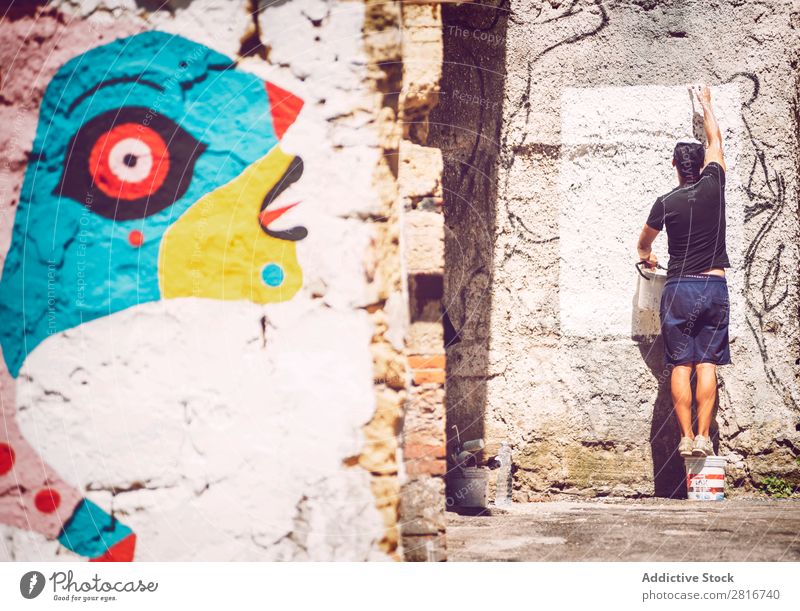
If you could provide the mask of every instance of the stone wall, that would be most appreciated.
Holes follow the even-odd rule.
[[[408,358],[409,301],[402,240],[423,200],[440,196],[435,166],[412,170],[429,159],[421,123],[435,100],[438,61],[421,71],[406,67],[400,3],[302,0],[275,3],[239,0],[150,3],[105,1],[30,3],[11,11],[0,27],[3,61],[0,109],[6,163],[2,164],[2,253],[7,253],[2,286],[3,330],[3,415],[5,435],[0,444],[0,558],[19,560],[98,558],[157,560],[376,560],[402,557],[398,519],[401,482],[429,481],[426,502],[444,508],[443,493],[436,486],[443,434],[440,410],[442,378],[435,371],[412,387]],[[397,459],[406,406],[419,418],[430,416],[426,441],[414,441],[406,419],[406,459],[418,448],[435,450],[418,469]],[[420,7],[407,11],[414,28],[409,54],[437,46],[437,11]],[[411,356],[435,361],[410,366],[427,372],[438,366],[442,347],[434,342]],[[441,538],[441,519],[403,536]],[[424,545],[431,558],[443,556],[443,545]]]
[[[730,458],[729,482],[735,492],[754,491],[768,474],[800,483],[800,415],[798,385],[798,183],[796,14],[793,3],[590,1],[560,2],[516,1],[451,8],[444,13],[445,57],[437,142],[444,150],[447,247],[462,254],[447,257],[445,300],[456,340],[448,348],[448,416],[487,439],[487,458],[505,438],[514,449],[515,499],[526,500],[551,491],[583,495],[682,495],[683,467],[674,452],[679,434],[673,418],[661,341],[652,337],[652,324],[636,309],[635,241],[654,199],[675,184],[669,161],[674,140],[702,129],[686,88],[697,81],[710,83],[723,128],[728,165],[729,245],[734,267],[729,277],[733,302],[732,365],[720,369],[719,406],[714,434],[719,453]],[[663,235],[655,249],[666,260]]]
[[[441,7],[437,4],[403,3],[403,81],[399,99],[402,128],[398,161],[398,179],[403,218],[402,228],[403,260],[408,292],[409,324],[407,351],[411,380],[402,431],[402,448],[405,476],[401,494],[400,515],[404,556],[411,561],[439,561],[446,559],[445,524],[445,485],[446,457],[444,400],[445,394],[445,354],[443,340],[442,306],[444,262],[444,235],[442,205],[442,157],[439,148],[427,146],[430,129],[429,114],[437,105],[442,62]]]

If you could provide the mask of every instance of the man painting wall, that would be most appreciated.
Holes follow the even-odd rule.
[[[715,454],[709,435],[717,387],[716,366],[730,364],[728,329],[729,323],[729,298],[725,271],[730,265],[726,249],[725,164],[720,130],[712,109],[710,88],[703,86],[694,91],[703,110],[707,147],[696,141],[679,141],[674,148],[672,164],[676,169],[679,184],[670,192],[656,199],[638,240],[638,256],[647,268],[655,268],[658,262],[650,247],[660,231],[667,227],[669,262],[660,310],[666,363],[673,366],[671,377],[671,391],[674,410],[681,430],[680,456],[707,456]],[[696,375],[697,435],[693,432],[691,409],[692,399],[691,376]]]

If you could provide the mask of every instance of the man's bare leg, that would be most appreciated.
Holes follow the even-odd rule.
[[[680,428],[682,437],[694,438],[694,434],[692,428],[691,405],[692,400],[691,383],[691,377],[693,364],[688,364],[684,365],[678,365],[673,368],[671,379],[671,390],[674,409]]]
[[[698,363],[696,366],[697,383],[696,388],[698,434],[708,438],[710,435],[710,429],[717,388],[716,364],[711,363]]]

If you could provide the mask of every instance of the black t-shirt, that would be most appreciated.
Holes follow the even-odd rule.
[[[679,186],[656,200],[647,219],[647,226],[660,231],[666,225],[668,240],[669,262],[667,276],[699,273],[714,268],[725,268],[730,266],[726,248],[726,216],[724,191],[725,181],[725,172],[717,162],[711,162],[703,170],[698,181],[690,185]]]

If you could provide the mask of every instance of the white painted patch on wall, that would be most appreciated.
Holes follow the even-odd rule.
[[[657,327],[643,318],[635,300],[638,276],[635,270],[637,239],[655,199],[678,184],[671,161],[675,140],[692,134],[693,108],[687,85],[592,88],[566,88],[562,95],[562,150],[559,188],[561,197],[559,223],[560,239],[560,319],[562,334],[583,337],[648,335],[657,332]],[[731,337],[741,334],[744,314],[742,271],[743,222],[745,198],[738,170],[740,146],[744,128],[741,116],[741,101],[738,85],[730,84],[712,88],[712,101],[723,135],[726,163],[727,247],[732,266],[728,278],[731,301]],[[665,266],[668,260],[666,232],[661,232],[654,245],[654,251]]]
[[[373,330],[364,311],[337,311],[318,302],[299,300],[263,307],[248,303],[183,299],[144,304],[50,337],[30,355],[18,379],[19,423],[26,437],[64,477],[105,510],[112,509],[138,536],[137,560],[272,560],[297,558],[298,550],[287,549],[282,540],[290,531],[301,540],[319,540],[318,550],[308,550],[314,559],[375,559],[374,545],[384,531],[364,470],[343,468],[342,459],[359,453],[363,445],[361,428],[375,412],[371,362],[367,347]],[[304,497],[317,513],[298,527]],[[35,550],[17,546],[18,559],[40,559]],[[259,318],[267,315],[266,331],[262,337]]]

